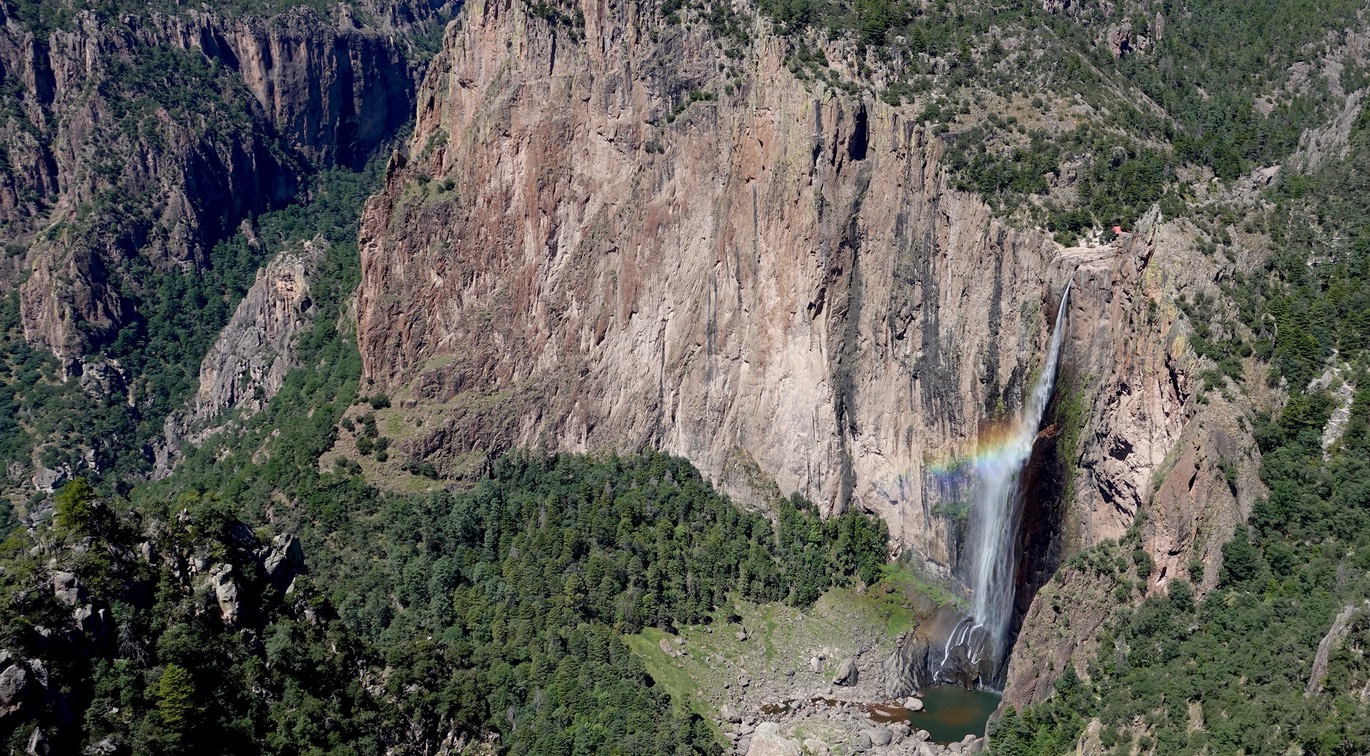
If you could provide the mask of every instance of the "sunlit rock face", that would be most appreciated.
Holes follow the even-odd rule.
[[[426,79],[409,159],[393,163],[385,190],[367,207],[358,328],[368,390],[388,392],[423,422],[403,450],[452,476],[479,471],[485,456],[515,445],[573,450],[652,446],[686,456],[744,504],[763,505],[772,493],[801,492],[829,512],[855,506],[884,516],[898,545],[945,575],[953,566],[949,520],[934,512],[946,493],[929,471],[937,458],[973,445],[981,419],[1021,403],[1027,376],[1040,359],[1053,303],[1044,278],[1056,247],[1045,234],[1002,225],[977,198],[952,190],[938,161],[940,142],[899,109],[797,81],[787,70],[781,43],[762,39],[742,66],[741,84],[725,94],[716,47],[627,5],[584,5],[584,38],[578,41],[512,2],[469,4]]]
[[[384,190],[370,201],[364,218],[358,324],[365,392],[389,394],[397,411],[397,459],[425,461],[448,477],[479,475],[492,456],[515,446],[565,451],[656,448],[685,456],[744,506],[764,506],[773,496],[799,492],[830,513],[855,506],[885,518],[897,549],[934,574],[951,578],[966,555],[956,511],[971,483],[946,479],[947,462],[974,452],[986,431],[1021,407],[1046,354],[1054,306],[1075,273],[1061,355],[1061,385],[1079,411],[1055,431],[1073,441],[1039,477],[1053,486],[1024,503],[1015,586],[1043,585],[1066,555],[1124,533],[1153,496],[1152,483],[1181,437],[1207,451],[1218,427],[1242,456],[1235,497],[1163,487],[1167,514],[1147,521],[1146,544],[1166,575],[1218,546],[1249,501],[1250,437],[1191,401],[1195,359],[1173,299],[1181,287],[1213,287],[1212,263],[1190,260],[1191,229],[1151,215],[1116,244],[1065,250],[1042,232],[1002,223],[979,198],[953,190],[939,161],[941,142],[904,109],[798,80],[785,68],[783,43],[761,35],[740,59],[727,59],[699,28],[667,25],[650,9],[631,4],[580,4],[583,27],[541,18],[517,2],[471,2],[451,27],[418,95],[418,116],[407,154],[391,161]],[[1012,631],[1034,643],[1035,663],[1008,667],[1007,688],[1043,690],[1080,638],[1058,638],[1029,591],[1015,587]],[[1214,457],[1196,453],[1200,470],[1214,470]]]

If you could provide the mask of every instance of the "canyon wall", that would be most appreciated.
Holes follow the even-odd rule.
[[[1216,585],[1221,567],[1221,548],[1265,491],[1259,477],[1259,454],[1252,435],[1253,403],[1233,381],[1220,381],[1221,390],[1203,390],[1201,375],[1213,365],[1195,354],[1188,342],[1192,329],[1178,303],[1200,296],[1217,297],[1222,279],[1255,263],[1254,259],[1227,259],[1198,253],[1203,234],[1186,221],[1165,221],[1155,209],[1113,247],[1105,250],[1066,250],[1051,269],[1076,271],[1057,402],[1078,408],[1078,438],[1058,461],[1067,476],[1066,499],[1055,523],[1059,552],[1051,567],[1054,577],[1030,603],[1021,602],[1022,627],[1008,670],[1004,703],[1021,708],[1050,694],[1052,681],[1071,664],[1083,678],[1096,649],[1097,634],[1113,610],[1131,600],[1115,596],[1113,577],[1101,575],[1094,563],[1060,563],[1067,557],[1108,540],[1121,540],[1134,526],[1138,545],[1155,562],[1140,596],[1164,591],[1169,580],[1193,578],[1200,593]],[[1020,576],[1020,584],[1041,583],[1044,576]],[[1023,538],[1030,543],[1033,522],[1029,521]]]
[[[733,86],[723,86],[723,53],[699,30],[669,26],[629,4],[584,5],[583,41],[514,2],[468,4],[424,82],[410,160],[396,159],[364,218],[359,333],[367,390],[390,392],[413,421],[403,451],[452,475],[479,471],[484,455],[517,445],[574,451],[655,447],[686,456],[744,504],[761,505],[774,490],[804,494],[830,513],[854,505],[887,519],[896,541],[943,568],[951,564],[947,521],[932,510],[955,495],[928,472],[939,456],[971,446],[980,420],[1017,404],[1047,334],[1047,266],[1055,247],[1045,235],[1000,224],[978,199],[952,189],[939,163],[939,141],[897,109],[800,82],[785,69],[781,42],[762,41]]]
[[[1215,393],[1199,402],[1195,381],[1205,366],[1185,341],[1189,326],[1174,301],[1188,292],[1211,290],[1228,263],[1196,256],[1196,230],[1151,214],[1114,244],[1064,250],[1043,233],[1002,223],[980,199],[954,189],[939,161],[943,142],[906,110],[792,75],[782,45],[758,27],[751,50],[739,58],[697,27],[670,25],[634,4],[582,4],[572,14],[532,15],[522,4],[491,0],[467,5],[420,90],[418,122],[407,156],[396,156],[364,216],[358,322],[364,392],[385,393],[396,403],[397,464],[422,460],[451,477],[478,475],[494,454],[515,446],[571,451],[654,447],[685,456],[745,506],[798,491],[829,513],[856,506],[886,519],[895,543],[921,566],[945,575],[955,566],[959,505],[973,484],[956,464],[1018,407],[1040,362],[1061,288],[1074,275],[1060,391],[1043,447],[1059,472],[1033,474],[1059,498],[1052,512],[1029,509],[1018,612],[1029,657],[1009,669],[1009,700],[1020,702],[1043,696],[1064,661],[1100,627],[1108,591],[1085,592],[1067,625],[1031,597],[1068,556],[1139,527],[1157,566],[1149,591],[1201,561],[1208,586],[1216,579],[1216,554],[1258,491],[1254,446],[1240,406]]]
[[[158,271],[203,266],[214,243],[237,230],[243,220],[287,202],[300,192],[306,169],[336,164],[357,167],[412,116],[418,66],[410,60],[409,34],[420,24],[437,25],[450,4],[426,0],[376,7],[339,5],[330,18],[299,9],[274,17],[230,17],[210,10],[114,17],[91,11],[77,11],[70,24],[36,31],[0,11],[0,83],[13,92],[0,116],[0,138],[6,145],[0,164],[0,241],[6,245],[5,265],[0,268],[0,291],[19,284],[26,340],[54,353],[74,372],[83,356],[111,341],[135,316],[130,296],[138,290],[144,266]]]

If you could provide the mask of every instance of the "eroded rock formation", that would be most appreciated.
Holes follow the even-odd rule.
[[[1043,467],[1035,479],[1070,497],[1024,529],[1035,557],[1020,564],[1019,618],[1034,659],[1009,670],[1010,698],[1035,699],[1100,622],[1080,622],[1063,639],[1030,597],[1067,555],[1126,533],[1148,506],[1142,537],[1157,566],[1149,590],[1160,590],[1194,561],[1210,563],[1201,583],[1212,584],[1216,551],[1259,492],[1254,449],[1240,405],[1215,396],[1195,402],[1199,359],[1186,343],[1187,323],[1173,302],[1182,292],[1213,289],[1221,264],[1193,260],[1194,230],[1152,214],[1115,244],[1064,251],[1044,234],[1003,224],[979,199],[952,189],[939,162],[942,142],[897,108],[798,80],[786,69],[781,45],[763,34],[725,82],[722,55],[696,28],[669,26],[629,5],[580,5],[584,28],[530,13],[517,2],[472,3],[449,33],[420,93],[417,126],[407,157],[396,156],[364,217],[358,324],[366,390],[392,396],[403,431],[399,459],[427,462],[447,476],[478,475],[489,456],[514,446],[574,451],[655,447],[686,456],[743,504],[762,505],[775,494],[802,493],[831,513],[854,505],[886,518],[896,543],[934,571],[950,572],[956,559],[956,527],[945,506],[965,496],[965,481],[946,480],[943,463],[972,449],[983,426],[1016,408],[1042,356],[1050,312],[1067,277],[1076,276],[1054,429],[1040,446],[1068,475]]]
[[[180,454],[183,441],[198,444],[223,429],[232,412],[243,420],[264,408],[282,386],[289,371],[298,366],[296,338],[311,322],[315,311],[310,284],[327,250],[325,241],[306,241],[297,249],[285,249],[263,268],[200,365],[198,391],[188,407],[167,417],[164,434],[156,450],[156,476],[167,474]]]

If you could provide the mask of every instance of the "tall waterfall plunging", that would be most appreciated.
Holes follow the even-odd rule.
[[[985,649],[997,662],[1006,650],[1005,645],[1011,617],[1015,586],[1016,538],[1022,508],[1018,499],[1018,481],[1029,456],[1053,391],[1071,283],[1068,281],[1061,298],[1046,360],[1010,435],[1004,453],[981,460],[978,471],[979,478],[968,543],[973,594],[973,616],[976,626],[985,633]]]
[[[974,461],[976,486],[968,536],[964,551],[968,558],[968,581],[973,593],[972,614],[964,618],[948,633],[935,678],[972,680],[961,670],[946,674],[947,666],[978,671],[981,686],[997,686],[997,677],[1004,664],[1016,586],[1017,538],[1023,505],[1018,484],[1031,452],[1054,388],[1071,281],[1067,282],[1061,298],[1046,359],[1025,403],[1002,442],[990,453],[979,453]]]

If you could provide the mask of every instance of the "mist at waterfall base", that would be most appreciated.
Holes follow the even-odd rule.
[[[974,498],[963,554],[967,583],[972,592],[971,614],[963,615],[947,635],[939,659],[930,659],[934,680],[966,683],[968,670],[975,670],[980,688],[1000,689],[1007,659],[1015,589],[1016,548],[1025,492],[1018,485],[1053,393],[1070,288],[1069,280],[1061,297],[1046,359],[1025,403],[1012,422],[996,431],[982,434],[974,455],[944,466],[947,471],[974,475]]]

